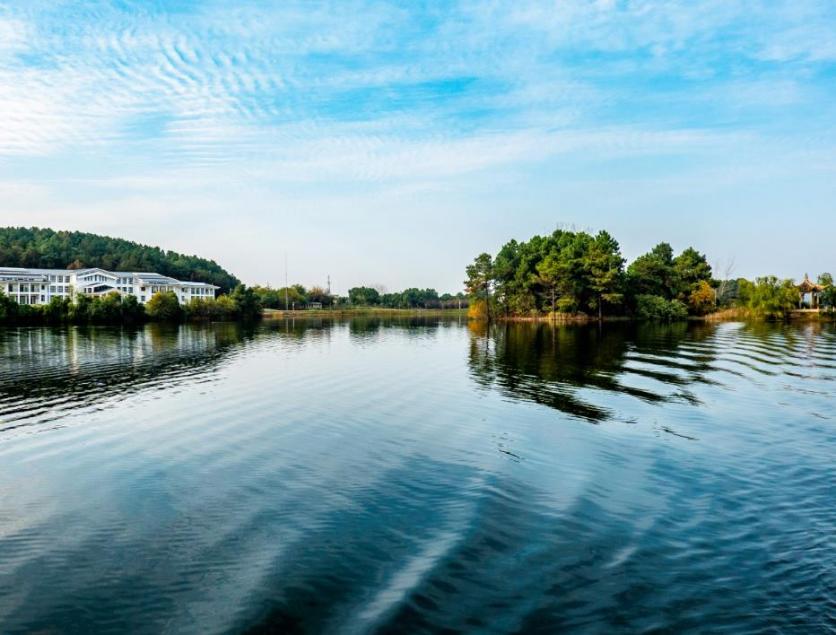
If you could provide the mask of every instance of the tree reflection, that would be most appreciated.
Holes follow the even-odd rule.
[[[670,394],[629,385],[623,381],[630,355],[674,356],[679,345],[688,334],[688,325],[653,326],[648,328],[632,325],[559,326],[541,323],[504,323],[488,328],[483,324],[469,324],[470,337],[469,363],[472,377],[479,385],[498,389],[507,395],[545,405],[591,422],[598,422],[609,418],[612,413],[607,407],[593,403],[578,394],[583,389],[589,388],[625,394],[650,402],[661,402],[670,399]],[[651,368],[632,367],[628,372],[673,385],[686,384],[693,380],[660,367]],[[681,389],[676,397],[688,397]]]

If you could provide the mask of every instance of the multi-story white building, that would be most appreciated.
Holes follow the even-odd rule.
[[[173,291],[182,305],[196,298],[214,298],[218,286],[206,283],[181,281],[155,273],[129,272],[112,272],[97,268],[74,270],[32,269],[0,267],[0,290],[21,304],[32,305],[49,303],[53,297],[72,298],[80,294],[100,296],[115,292],[125,295],[134,295],[142,305],[147,303],[156,292]]]

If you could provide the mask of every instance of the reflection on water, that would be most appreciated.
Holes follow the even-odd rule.
[[[168,328],[0,329],[0,629],[4,632],[542,632],[826,632],[836,624],[836,506],[836,419],[832,409],[836,376],[836,329],[827,325],[709,325],[556,327],[543,324],[485,326],[452,321],[362,319],[271,322],[250,330],[234,325]]]

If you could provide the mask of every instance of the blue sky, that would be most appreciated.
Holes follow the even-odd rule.
[[[832,0],[667,2],[632,1],[396,2],[69,2],[28,0],[0,5],[0,220],[4,223],[88,230],[212,257],[250,283],[283,283],[286,251],[292,280],[321,285],[329,274],[339,292],[358,284],[459,290],[465,264],[478,253],[561,226],[612,231],[630,259],[665,239],[678,250],[692,244],[724,269],[733,259],[735,276],[773,273],[791,278],[836,269],[836,4]]]

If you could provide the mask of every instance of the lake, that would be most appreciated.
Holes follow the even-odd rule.
[[[553,327],[545,323],[486,327],[457,320],[276,321],[249,328],[227,324],[126,330],[107,328],[8,328],[0,330],[0,628],[1,632],[275,633],[815,633],[836,631],[836,329],[833,325],[699,324]]]

